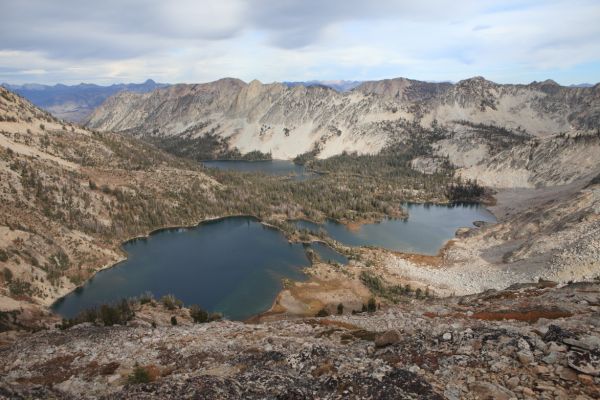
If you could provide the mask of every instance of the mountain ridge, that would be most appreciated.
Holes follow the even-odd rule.
[[[298,86],[322,86],[331,88],[339,92],[346,92],[352,90],[364,82],[365,81],[353,80],[311,80],[309,81],[283,81],[282,83],[289,87]]]
[[[86,83],[81,83],[74,85],[67,85],[59,83],[54,85],[30,84],[15,85],[4,83],[0,85],[26,98],[35,105],[48,111],[58,118],[71,122],[82,123],[90,114],[96,108],[108,97],[121,91],[146,92],[159,88],[168,86],[168,84],[158,83],[148,78],[145,82],[139,84],[133,83],[122,83],[105,86]]]
[[[428,127],[434,124],[450,125],[461,120],[495,126],[512,130],[522,130],[534,136],[546,136],[568,132],[595,130],[600,120],[600,85],[587,88],[569,88],[549,82],[536,82],[525,85],[498,84],[480,77],[473,77],[453,84],[425,82],[401,78],[363,83],[350,91],[342,93],[323,86],[300,86],[289,87],[280,83],[263,84],[257,81],[249,83],[237,80],[225,90],[225,85],[234,81],[222,80],[201,84],[181,84],[144,94],[116,94],[96,109],[87,122],[91,129],[121,131],[140,136],[166,137],[183,135],[193,138],[210,132],[219,136],[244,153],[255,150],[272,153],[275,158],[292,158],[317,147],[321,148],[320,157],[326,157],[346,151],[369,153],[377,152],[398,133],[391,127],[402,120]]]

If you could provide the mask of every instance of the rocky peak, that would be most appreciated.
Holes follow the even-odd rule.
[[[368,81],[364,82],[353,90],[368,94],[372,94],[381,95],[387,97],[398,97],[410,86],[412,81],[406,78],[400,77],[399,78],[379,80],[380,81]]]
[[[488,80],[481,76],[476,76],[471,78],[465,79],[457,82],[456,87],[474,90],[482,89],[497,86],[495,82]]]
[[[251,87],[259,87],[263,85],[261,81],[257,79],[253,79],[248,85]]]
[[[452,86],[445,95],[444,102],[448,104],[457,104],[464,108],[468,108],[473,107],[477,109],[482,113],[488,110],[495,110],[497,105],[497,101],[499,85],[480,76],[475,77],[463,80]]]
[[[558,83],[551,79],[546,79],[545,81],[539,82],[533,81],[529,86],[535,89],[551,95],[556,94],[561,91],[562,87]]]
[[[426,82],[400,77],[401,78],[388,79],[377,81],[367,81],[353,90],[368,95],[373,95],[399,102],[418,102],[431,100],[447,91],[453,85],[447,82]]]
[[[547,79],[542,82],[542,85],[547,86],[560,86],[557,82],[551,79]]]
[[[227,92],[238,91],[243,88],[249,86],[245,82],[239,79],[235,78],[223,78],[216,81],[203,84],[199,85],[210,90],[226,91]]]

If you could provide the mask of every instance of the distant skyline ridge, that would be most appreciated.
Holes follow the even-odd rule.
[[[73,122],[82,123],[91,113],[97,107],[109,97],[121,91],[144,93],[160,88],[169,86],[168,84],[158,83],[151,79],[147,79],[142,83],[121,83],[104,86],[90,83],[81,83],[74,85],[67,85],[60,83],[49,85],[30,83],[18,85],[6,83],[0,84],[8,89],[26,98],[35,105],[48,111],[58,118]]]
[[[51,83],[33,83],[13,84],[6,82],[2,82],[0,85],[12,90],[16,88],[23,89],[38,90],[42,90],[49,87],[69,87],[86,86],[105,87],[116,86],[131,85],[136,83],[117,82],[110,84],[99,84],[87,82],[81,82],[77,84],[73,84],[69,85],[61,82]],[[153,79],[149,78],[145,80],[139,85],[151,85],[158,84]],[[157,85],[164,85],[162,82]]]
[[[314,79],[302,81],[289,80],[273,81],[262,81],[256,78],[248,80],[235,77],[224,76],[208,81],[172,81],[158,82],[151,78],[143,78],[134,80],[130,82],[125,82],[117,81],[105,84],[81,81],[81,82],[68,84],[63,82],[51,82],[43,83],[29,82],[21,83],[1,82],[0,85],[14,91],[14,90],[19,89],[40,90],[57,87],[66,87],[71,88],[84,86],[99,87],[105,88],[109,87],[129,85],[148,85],[167,86],[181,84],[203,84],[217,81],[221,79],[230,78],[239,79],[247,83],[256,80],[262,83],[281,83],[290,87],[301,85],[309,87],[312,86],[322,86],[329,87],[338,91],[348,91],[358,86],[362,83],[372,81],[381,81],[399,79],[405,79],[425,82],[430,83],[448,83],[452,84],[477,77],[481,77],[486,80],[499,84],[522,84],[524,85],[545,82],[552,82],[564,87],[581,88],[593,87],[600,82],[600,81],[592,83],[588,82],[573,83],[569,84],[559,82],[551,78],[547,78],[525,82],[503,82],[494,80],[482,75],[473,75],[456,81],[448,79],[444,80],[423,80],[405,76],[399,76],[377,79],[356,80],[334,79]]]
[[[110,97],[120,92],[147,93],[157,89],[175,85],[198,85],[209,84],[229,79],[247,84],[261,81],[255,80],[245,82],[237,78],[222,78],[217,80],[209,82],[179,83],[158,83],[151,79],[147,79],[142,83],[117,83],[110,85],[100,85],[88,83],[80,83],[73,85],[67,85],[60,83],[49,85],[35,83],[17,84],[2,83],[1,85],[24,97],[37,106],[48,111],[58,118],[77,123],[85,123],[94,110],[102,104]],[[472,80],[480,80],[492,82],[481,76],[476,76],[456,82],[446,81],[421,81],[404,77],[398,77],[389,79],[360,81],[354,80],[321,80],[270,82],[265,84],[280,84],[290,87],[302,86],[309,87],[325,87],[340,93],[345,93],[356,89],[358,90],[364,85],[375,84],[374,93],[388,93],[396,89],[396,83],[400,82],[401,87],[410,82],[421,85],[433,84],[441,88]],[[541,85],[550,86],[559,84],[550,78],[543,81],[534,81],[524,85]],[[565,86],[564,87],[573,89],[580,88],[589,88],[595,86],[588,83]]]

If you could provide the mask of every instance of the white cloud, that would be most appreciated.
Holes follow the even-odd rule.
[[[432,80],[456,80],[477,74],[501,81],[516,81],[555,74],[577,81],[600,81],[600,4],[595,0],[509,1],[463,1],[431,0],[423,1],[383,0],[376,2],[357,0],[262,0],[176,1],[106,0],[101,4],[78,0],[47,1],[43,0],[0,1],[0,80],[14,82],[91,82],[141,81],[147,78],[170,82],[199,82],[232,75],[247,80],[258,78],[264,81],[311,79],[371,79],[400,76]]]

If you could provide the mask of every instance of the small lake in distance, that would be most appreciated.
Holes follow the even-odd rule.
[[[213,168],[225,170],[234,170],[243,172],[262,173],[279,176],[284,176],[293,175],[295,180],[306,180],[317,175],[307,171],[304,166],[298,165],[288,160],[274,160],[254,161],[232,160],[216,160],[214,161],[203,161],[204,165],[209,168]]]
[[[322,224],[316,224],[312,222],[303,220],[295,221],[296,226],[310,231],[317,232],[322,229],[332,238],[346,245],[353,246],[375,246],[398,251],[431,255],[435,255],[446,241],[453,238],[457,229],[461,227],[473,227],[474,221],[496,222],[495,217],[486,209],[478,204],[466,203],[459,203],[451,205],[440,205],[407,203],[402,205],[407,209],[409,216],[407,220],[393,219],[386,219],[378,223],[364,224],[356,229],[350,229],[345,225],[329,220]]]

